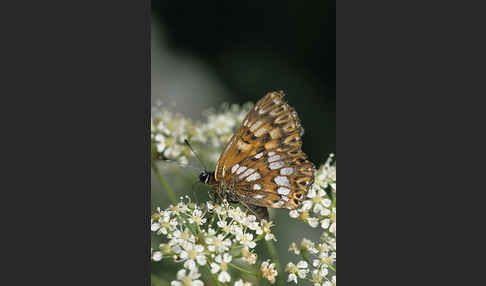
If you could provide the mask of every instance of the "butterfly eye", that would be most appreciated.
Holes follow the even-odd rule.
[[[201,172],[199,176],[199,179],[201,183],[208,184],[209,180],[209,174],[206,172]]]

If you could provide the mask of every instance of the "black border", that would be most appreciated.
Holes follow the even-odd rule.
[[[486,90],[484,83],[485,50],[484,31],[485,24],[484,8],[472,2],[432,1],[407,2],[399,1],[338,1],[337,18],[337,68],[339,175],[340,188],[339,243],[340,284],[351,285],[473,285],[484,280],[481,260],[484,252],[483,218],[484,200],[478,197],[484,189],[483,175],[485,154],[484,125],[486,121],[483,101]]]
[[[150,237],[149,222],[150,200],[150,147],[150,1],[88,1],[66,3],[61,1],[7,3],[18,7],[2,7],[6,30],[2,35],[2,96],[2,140],[5,156],[1,157],[6,171],[2,177],[2,235],[6,248],[1,257],[8,267],[2,278],[11,280],[1,284],[38,285],[150,285]]]

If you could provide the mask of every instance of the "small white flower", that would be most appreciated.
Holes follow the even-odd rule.
[[[295,242],[292,242],[289,247],[288,250],[288,251],[292,251],[295,253],[293,254],[299,255],[300,253],[300,249],[296,244]]]
[[[297,283],[297,277],[304,279],[309,271],[307,262],[305,261],[299,261],[296,266],[291,262],[287,264],[286,269],[286,271],[290,273],[288,278],[288,282],[294,281],[292,282]]]
[[[175,230],[176,226],[177,226],[177,222],[175,219],[171,219],[170,214],[170,212],[161,211],[161,216],[158,221],[158,227],[156,226],[152,225],[153,229],[157,228],[157,234],[164,234],[164,235],[168,234],[168,232]]]
[[[195,209],[192,214],[191,218],[189,218],[189,222],[192,223],[196,223],[194,224],[200,225],[204,224],[206,222],[206,218],[203,218],[204,214],[203,213],[200,209]]]
[[[232,244],[231,240],[227,238],[225,240],[225,236],[222,234],[218,234],[218,235],[214,237],[210,237],[206,238],[207,247],[209,251],[214,252],[222,253],[228,251],[230,246],[232,245]]]
[[[307,219],[309,225],[314,228],[317,227],[318,223],[319,223],[317,218],[315,217],[311,217]]]
[[[331,211],[327,208],[322,208],[320,212],[320,216],[329,216],[331,215]]]
[[[330,227],[329,226],[329,231],[332,233],[336,233],[336,223],[334,223],[336,222],[332,223]]]
[[[171,282],[171,286],[203,286],[204,284],[202,281],[197,279],[202,275],[196,271],[192,271],[192,269],[187,275],[187,273],[186,269],[182,269],[177,272],[177,277],[178,281],[176,280]]]
[[[246,282],[241,279],[237,281],[234,284],[234,286],[250,286],[253,285],[249,282]]]
[[[321,221],[321,226],[324,230],[325,229],[329,228],[330,223],[330,219],[326,219],[328,218],[324,219]]]
[[[319,252],[318,251],[315,247],[315,243],[310,240],[309,239],[303,238],[300,245],[300,249],[308,251],[315,254]]]
[[[330,199],[326,198],[322,200],[322,205],[327,208],[331,206],[332,202]]]
[[[256,245],[257,244],[253,241],[253,235],[250,233],[237,233],[236,236],[236,240],[240,242],[241,244],[250,248],[254,248]]]
[[[227,252],[223,256],[219,255],[215,257],[215,262],[214,262],[210,264],[211,268],[211,273],[215,274],[219,272],[218,278],[218,282],[219,281],[223,283],[230,282],[231,278],[230,274],[227,272],[228,268],[228,264],[231,262],[232,258]]]
[[[153,252],[152,256],[152,260],[156,261],[160,261],[162,259],[163,255],[161,251],[156,251],[154,252]]]
[[[225,232],[231,232],[231,223],[229,226],[225,219],[220,219],[219,221],[218,219],[217,226],[219,227]]]
[[[181,259],[181,261],[185,261],[184,266],[185,268],[190,269],[192,270],[196,268],[196,264],[195,262],[196,260],[199,265],[205,265],[206,263],[206,257],[204,253],[204,247],[201,245],[195,245],[190,243],[186,243],[188,244],[184,245],[184,250],[181,251],[179,255]]]
[[[302,208],[301,206],[302,211],[309,211],[312,207],[313,203],[312,200],[306,200],[302,202]]]
[[[219,135],[232,132],[232,130],[236,123],[234,117],[226,115],[227,114],[220,114],[216,115],[210,115],[208,119],[208,121],[214,132]]]
[[[213,202],[207,201],[206,204],[208,210],[211,211],[214,209],[214,205],[211,203]]]
[[[156,222],[154,223],[152,223],[151,226],[151,231],[155,232],[156,231],[160,228],[160,224]]]
[[[288,277],[288,281],[286,282],[293,282],[297,284],[297,277],[295,273],[290,273]]]
[[[289,216],[293,218],[297,218],[299,215],[298,211],[296,210],[292,210],[289,212]]]
[[[260,268],[263,276],[265,278],[272,284],[274,284],[276,280],[275,278],[278,274],[277,270],[275,269],[275,265],[274,263],[270,263],[269,260],[267,260],[262,263]]]

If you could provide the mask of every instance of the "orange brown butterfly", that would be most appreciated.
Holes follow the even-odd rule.
[[[280,92],[270,92],[257,102],[253,109],[248,113],[239,129],[231,138],[227,144],[218,161],[214,172],[203,171],[199,177],[201,182],[208,185],[212,188],[211,197],[214,201],[218,198],[233,203],[241,203],[260,218],[268,219],[268,207],[293,209],[297,208],[307,193],[314,179],[314,165],[307,160],[307,155],[301,151],[303,130],[299,119],[294,109],[283,100],[284,94],[281,90]]]

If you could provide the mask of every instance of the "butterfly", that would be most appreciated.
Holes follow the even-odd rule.
[[[257,102],[244,119],[238,131],[232,136],[220,156],[214,172],[204,171],[200,173],[199,180],[212,188],[211,196],[214,201],[217,197],[233,203],[241,203],[260,218],[268,219],[268,208],[282,208],[293,209],[297,208],[304,198],[313,182],[315,167],[301,150],[303,130],[299,119],[294,109],[283,100],[284,94],[282,90],[278,92],[270,92]]]

